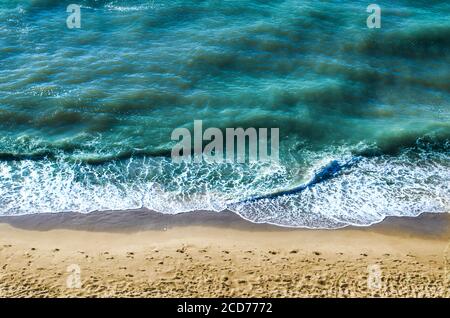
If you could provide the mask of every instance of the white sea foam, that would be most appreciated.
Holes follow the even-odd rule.
[[[415,162],[406,162],[401,158],[380,158],[364,159],[348,170],[336,177],[308,188],[300,193],[236,205],[233,209],[242,216],[255,222],[263,222],[296,227],[325,228],[333,228],[348,225],[364,226],[379,222],[388,216],[416,216],[423,212],[450,212],[450,173],[447,156],[446,162],[431,161],[426,158],[419,159]]]
[[[195,165],[175,166],[165,159],[138,159],[96,166],[58,161],[41,160],[1,161],[0,166],[0,210],[3,215],[14,215],[35,213],[76,211],[85,213],[97,210],[123,210],[143,207],[168,214],[198,210],[219,211],[229,209],[251,221],[270,223],[284,226],[316,228],[334,228],[349,225],[365,226],[378,222],[387,216],[415,216],[423,212],[450,212],[450,183],[449,156],[441,153],[432,155],[422,155],[412,160],[406,156],[365,158],[331,178],[313,185],[298,193],[250,202],[237,203],[253,196],[284,190],[294,186],[292,178],[286,167],[257,165],[251,167],[243,165]]]

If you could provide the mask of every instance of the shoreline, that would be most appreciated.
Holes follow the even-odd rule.
[[[220,214],[202,211],[175,215],[164,215],[149,211],[136,210],[125,212],[95,212],[88,214],[65,213],[16,217],[0,217],[0,296],[7,297],[450,297],[450,214],[426,214],[413,218],[391,218],[370,227],[349,227],[333,230],[292,229],[251,223],[229,213]],[[80,289],[67,284],[74,277],[79,277]]]
[[[381,232],[393,232],[398,231],[432,237],[436,237],[450,235],[450,213],[441,213],[423,212],[416,216],[390,216],[377,223],[362,226],[350,225],[338,228],[320,228],[290,227],[267,223],[257,223],[247,220],[236,213],[228,210],[218,212],[203,210],[192,211],[173,214],[167,214],[145,209],[131,209],[125,210],[95,211],[87,213],[72,212],[44,213],[10,216],[0,216],[0,224],[8,224],[15,228],[36,231],[48,231],[60,229],[71,230],[101,232],[122,232],[126,233],[144,231],[160,231],[178,227],[195,226],[203,226],[255,231],[259,230],[266,231],[323,231],[362,230]]]

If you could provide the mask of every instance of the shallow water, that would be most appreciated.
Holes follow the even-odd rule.
[[[255,222],[268,222],[288,226],[331,228],[350,224],[369,225],[389,215],[416,215],[421,212],[447,212],[450,207],[450,4],[446,1],[377,1],[382,9],[382,29],[368,29],[365,1],[94,1],[0,1],[0,214],[8,215],[48,212],[111,210],[144,207],[166,213],[205,209],[218,211],[228,208]],[[280,162],[248,164],[226,163],[174,164],[170,158],[172,146],[171,133],[177,126],[192,129],[194,120],[202,120],[205,127],[280,128]],[[352,158],[359,158],[356,163],[302,191],[279,195],[308,183],[333,160],[343,164]],[[66,7],[71,2],[82,4],[82,29],[68,29]]]

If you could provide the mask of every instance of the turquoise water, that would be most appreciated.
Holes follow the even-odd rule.
[[[450,3],[446,1],[376,1],[382,10],[381,29],[367,29],[367,1],[223,1],[112,1],[0,0],[0,215],[71,211],[120,210],[143,207],[166,213],[176,213],[202,209],[217,211],[229,209],[252,221],[299,227],[331,228],[349,225],[370,225],[390,215],[416,215],[422,212],[449,212],[450,202]],[[247,164],[227,163],[174,164],[170,157],[172,146],[171,133],[177,126],[192,129],[194,120],[203,120],[204,127],[280,128],[280,162]],[[66,8],[69,3],[81,4],[81,29],[68,29]],[[342,168],[324,178],[316,178],[333,162]]]

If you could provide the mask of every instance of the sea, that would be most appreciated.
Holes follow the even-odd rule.
[[[142,208],[168,214],[205,210],[216,212],[231,211],[252,222],[292,227],[333,229],[350,225],[368,226],[391,216],[417,216],[423,212],[448,213],[450,209],[450,2],[446,0],[354,0],[151,0],[69,0],[0,0],[0,216],[46,213],[117,211]],[[194,120],[201,120],[204,128],[279,128],[279,161],[173,162],[171,154],[175,143],[170,134],[178,127],[193,131]],[[366,8],[374,3],[379,9],[379,27],[368,26],[373,12]],[[79,28],[69,23],[76,12],[67,9],[72,4],[79,8]]]

